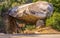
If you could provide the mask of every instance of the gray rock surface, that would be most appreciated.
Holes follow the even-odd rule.
[[[32,23],[32,21],[35,22],[36,22],[36,20],[40,19],[44,19],[51,16],[53,12],[53,5],[47,2],[43,1],[39,1],[39,2],[27,4],[15,7],[14,6],[11,10],[10,8],[9,15],[18,19],[20,19],[30,22],[31,21]]]
[[[11,9],[10,10],[8,14],[13,17],[17,18],[17,19],[25,21],[27,24],[28,22],[31,23],[36,24],[36,26],[43,26],[44,25],[44,21],[41,23],[42,22],[37,22],[37,20],[42,20],[46,20],[46,18],[51,16],[53,13],[53,5],[47,2],[43,1],[39,1],[39,2],[27,4],[15,7],[14,7]]]
[[[44,1],[39,1],[40,2],[30,3],[30,4],[25,4],[25,5],[17,6],[17,7],[14,7],[13,8],[9,10],[8,14],[6,11],[5,13],[3,12],[4,14],[3,14],[3,21],[5,26],[5,31],[6,31],[6,33],[13,34],[13,33],[17,33],[17,23],[16,23],[16,19],[22,20],[25,21],[27,23],[29,22],[30,23],[36,24],[36,26],[39,26],[40,25],[41,26],[41,25],[44,25],[44,21],[43,20],[45,20],[48,17],[50,17],[53,14],[53,5],[47,2]],[[42,20],[42,21],[39,22],[38,20]],[[17,18],[15,19],[15,18]],[[37,22],[38,21],[38,22]]]

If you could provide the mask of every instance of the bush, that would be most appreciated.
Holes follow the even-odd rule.
[[[25,29],[31,30],[35,29],[35,25],[29,24],[27,24]]]
[[[53,16],[46,20],[46,26],[51,26],[55,29],[56,29],[60,31],[60,13],[55,12],[53,15]]]

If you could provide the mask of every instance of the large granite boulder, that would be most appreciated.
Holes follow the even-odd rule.
[[[13,7],[13,8],[9,10],[8,14],[13,17],[20,20],[24,20],[26,22],[32,23],[36,23],[37,26],[42,25],[44,25],[44,21],[42,20],[44,20],[48,17],[50,17],[53,13],[53,5],[47,2],[43,1],[39,1],[39,2],[32,3],[19,6]]]

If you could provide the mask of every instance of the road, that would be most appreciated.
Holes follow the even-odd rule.
[[[23,34],[25,35],[21,34],[6,34],[0,33],[0,38],[60,38],[60,34],[46,34],[34,35],[35,34],[31,35],[33,34],[29,35]]]

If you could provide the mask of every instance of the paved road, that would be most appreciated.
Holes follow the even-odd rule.
[[[60,34],[47,34],[35,35],[27,35],[17,34],[11,35],[13,34],[4,34],[0,33],[0,38],[60,38]]]

